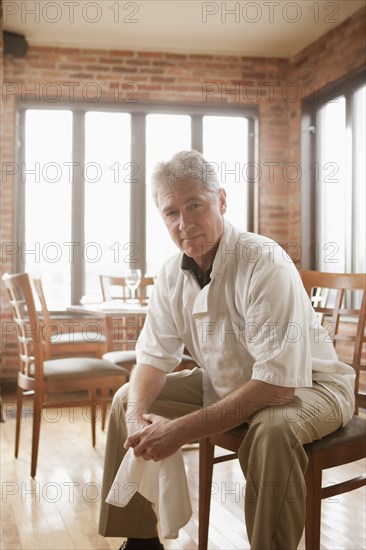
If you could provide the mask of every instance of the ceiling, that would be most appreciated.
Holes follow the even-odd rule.
[[[126,1],[106,0],[91,1],[87,0],[25,1],[3,0],[3,26],[5,30],[24,34],[29,45],[168,52],[184,53],[290,57],[336,26],[366,4],[366,0],[338,0],[330,2],[326,0],[268,1],[243,1],[159,0]]]

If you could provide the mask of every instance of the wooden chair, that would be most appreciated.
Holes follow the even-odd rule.
[[[41,279],[33,279],[32,284],[41,307],[42,319],[45,329],[44,334],[45,358],[73,356],[78,355],[92,356],[101,358],[106,349],[106,339],[101,330],[100,333],[87,331],[81,332],[59,333],[57,329],[59,329],[59,324],[52,320],[47,305]]]
[[[125,282],[125,278],[123,277],[104,275],[100,275],[100,281],[103,298],[103,301],[109,301],[114,299],[127,300],[130,296],[129,288],[127,286]],[[148,300],[147,292],[147,288],[154,285],[154,278],[145,276],[141,280],[141,282],[136,292],[136,296],[142,305],[144,303]]]
[[[125,282],[125,278],[123,277],[104,275],[99,276],[100,281],[103,299],[104,302],[109,301],[113,299],[118,299],[125,300],[129,297],[128,288]]]
[[[31,282],[28,273],[14,274],[4,274],[3,279],[8,294],[17,331],[19,354],[19,368],[17,384],[17,403],[15,449],[15,456],[18,457],[23,397],[29,395],[33,395],[33,420],[31,466],[31,476],[35,477],[36,473],[42,410],[46,406],[55,406],[55,398],[50,402],[50,395],[65,394],[72,392],[87,392],[87,399],[75,398],[75,393],[72,393],[73,402],[88,404],[91,408],[92,443],[94,447],[96,438],[96,409],[99,398],[98,390],[111,389],[115,391],[126,381],[126,371],[107,361],[94,358],[62,358],[51,360],[45,360],[45,350],[43,338],[43,324],[40,323],[31,286]]]
[[[120,317],[106,316],[105,320],[106,352],[102,357],[131,371],[136,361],[135,345],[139,334],[143,326],[145,315],[132,315],[134,314]],[[129,290],[123,277],[118,277],[106,275],[101,275],[100,280],[103,298],[104,302],[116,299],[128,300],[129,296]],[[143,305],[146,300],[146,291],[147,287],[154,285],[154,277],[144,277],[137,291],[137,297]]]
[[[331,274],[312,271],[302,271],[302,280],[309,297],[317,296],[315,309],[322,317],[323,325],[329,323],[330,335],[335,345],[351,348],[350,363],[356,371],[356,402],[359,397],[359,371],[366,368],[361,363],[362,347],[365,342],[366,292],[366,274]],[[307,490],[306,507],[305,542],[307,550],[316,550],[320,549],[321,500],[339,494],[356,489],[366,484],[366,476],[361,476],[322,488],[322,470],[356,461],[366,456],[366,419],[355,415],[347,425],[318,441],[305,445],[309,463],[305,478]],[[210,489],[212,485],[213,464],[237,458],[237,453],[246,432],[246,423],[232,430],[202,439],[200,443],[199,470],[199,550],[207,550],[210,507]],[[362,293],[360,307],[343,305],[346,290]],[[335,289],[336,294],[333,306],[321,304],[318,289],[325,288],[328,301],[332,296],[328,289]],[[215,445],[231,451],[231,454],[220,457],[214,457]],[[346,324],[342,323],[342,316],[346,316]],[[349,321],[352,316],[357,322]],[[350,335],[350,327],[355,329]]]
[[[102,357],[130,371],[136,362],[136,354],[134,350],[137,338],[142,328],[145,315],[137,316],[133,315],[124,315],[121,317],[106,316],[104,330],[106,338],[106,352]],[[110,301],[116,299],[127,300],[130,295],[124,277],[105,275],[100,275],[100,281],[103,298],[103,301]],[[137,290],[136,296],[142,304],[142,290],[155,283],[153,277],[144,277],[141,282],[140,286]]]
[[[104,329],[106,340],[106,349],[103,358],[125,369],[130,373],[133,367],[136,363],[136,354],[134,350],[137,338],[142,328],[145,315],[133,315],[126,314],[121,317],[111,316],[106,316],[104,322]],[[125,282],[125,278],[121,276],[99,275],[103,299],[106,302],[117,299],[127,301],[130,296],[130,292]],[[153,285],[154,281],[153,277],[143,277],[135,295],[142,305],[146,303],[146,291],[147,287]],[[102,410],[102,430],[105,426],[107,410],[105,405]]]

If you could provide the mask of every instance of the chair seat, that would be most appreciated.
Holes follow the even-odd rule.
[[[121,368],[109,361],[101,359],[87,358],[82,357],[80,358],[70,358],[49,360],[44,362],[44,380],[49,381],[68,380],[86,378],[100,378],[117,375],[121,375]]]
[[[120,351],[116,351],[108,352],[103,355],[103,360],[106,360],[115,364],[115,365],[134,364],[136,363],[136,352],[133,350],[124,350]]]
[[[57,334],[53,334],[50,339],[51,344],[75,344],[79,343],[88,344],[105,343],[106,341],[105,336],[100,334],[96,332],[88,331],[82,332],[69,333]]]
[[[136,350],[122,350],[120,351],[116,351],[108,352],[103,355],[103,359],[111,362],[117,365],[121,365],[129,363],[136,363]],[[195,361],[190,355],[183,354],[182,359],[182,363],[187,362],[191,363]]]
[[[308,453],[321,453],[341,448],[348,445],[352,445],[358,442],[365,444],[366,436],[366,419],[358,416],[353,416],[353,418],[344,426],[340,428],[333,433],[321,439],[305,445],[304,447]]]

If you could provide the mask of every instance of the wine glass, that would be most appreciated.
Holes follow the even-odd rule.
[[[130,291],[131,295],[131,299],[126,301],[133,304],[139,303],[139,301],[135,299],[136,290],[139,286],[141,282],[141,280],[142,274],[140,269],[128,269],[125,274],[124,279],[125,277],[125,282]]]

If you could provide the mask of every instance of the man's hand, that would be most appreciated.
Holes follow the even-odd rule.
[[[126,409],[125,417],[128,436],[140,431],[151,423],[143,417],[145,412],[146,414],[153,402],[159,394],[165,383],[166,377],[165,372],[159,370],[149,365],[139,364],[134,367],[132,372],[129,391],[129,402]]]
[[[179,432],[175,427],[175,420],[169,420],[165,418],[151,413],[152,414],[144,414],[143,419],[149,424],[138,431],[135,431],[129,436],[124,445],[126,449],[132,447],[136,457],[141,457],[145,460],[151,460],[158,461],[171,455],[179,449],[184,443],[183,439],[179,436]]]
[[[128,418],[126,414],[126,424],[128,435],[129,437],[137,432],[137,433],[150,424],[148,421],[143,418],[143,415],[139,416],[135,416]]]

